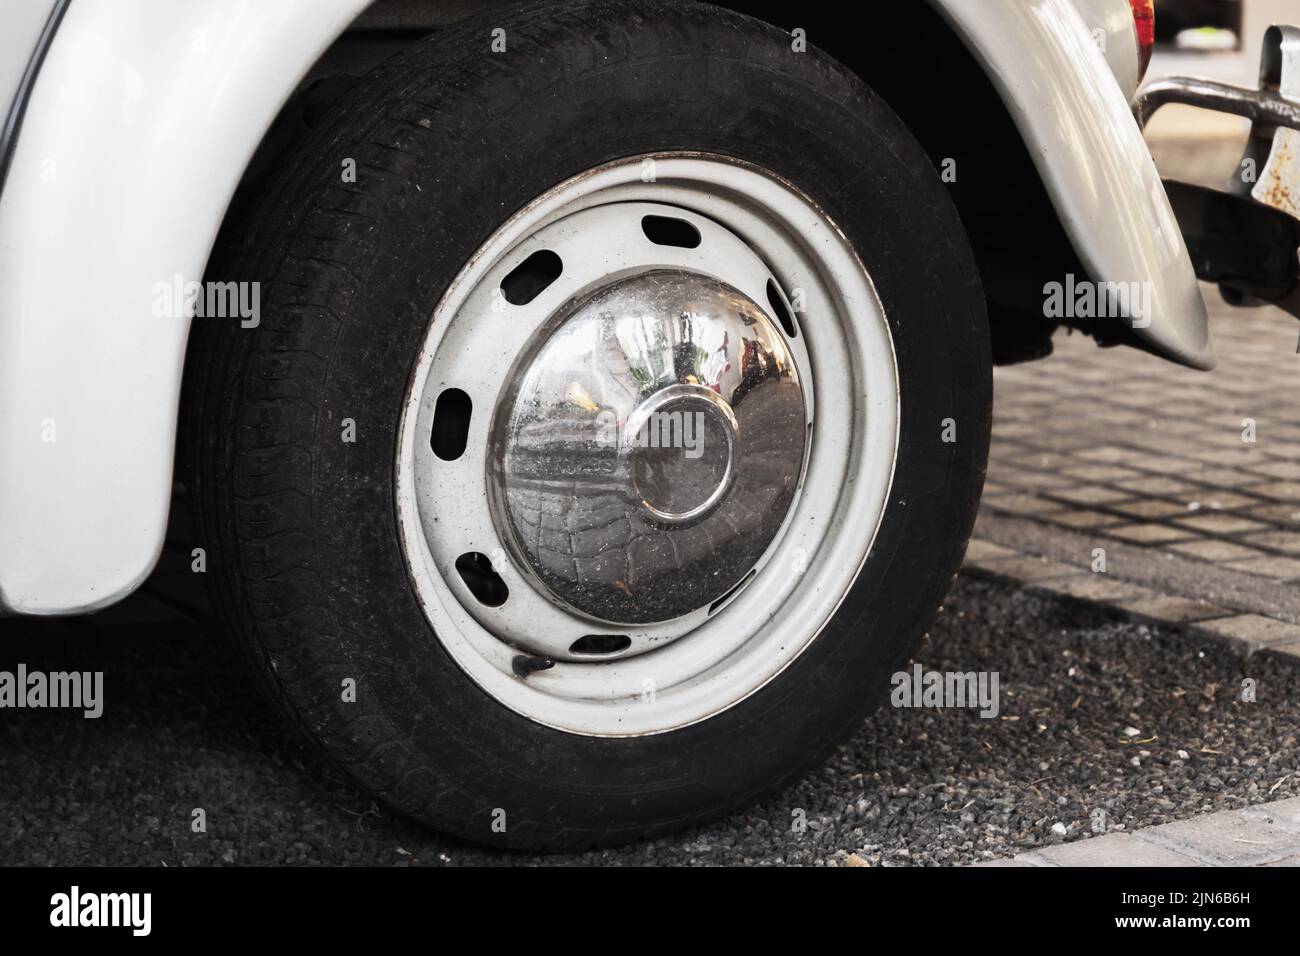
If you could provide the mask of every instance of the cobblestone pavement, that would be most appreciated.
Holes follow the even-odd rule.
[[[1100,349],[1082,335],[1058,335],[1055,355],[1044,361],[997,370],[993,446],[983,508],[968,560],[970,569],[1023,581],[1048,591],[1115,605],[1142,617],[1194,626],[1253,649],[1300,655],[1300,426],[1300,357],[1297,353],[1297,321],[1275,308],[1236,309],[1223,303],[1214,287],[1204,287],[1220,364],[1211,374],[1188,370],[1133,349]],[[1154,150],[1165,175],[1205,184],[1221,183],[1233,170],[1241,145],[1219,140],[1157,143]]]
[[[1026,588],[1120,609],[1137,618],[1172,624],[1226,641],[1247,659],[1256,652],[1300,660],[1300,360],[1295,319],[1275,308],[1236,309],[1225,304],[1213,287],[1204,286],[1220,366],[1210,374],[1190,371],[1132,349],[1099,349],[1083,336],[1058,335],[1054,356],[1042,362],[997,370],[993,445],[985,496],[966,571],[1019,582]],[[1300,865],[1300,800],[1290,799],[1237,810],[1226,810],[1126,833],[1109,833],[980,865],[988,866],[1075,866]],[[1239,142],[1176,140],[1152,144],[1164,176],[1220,188],[1242,154]]]

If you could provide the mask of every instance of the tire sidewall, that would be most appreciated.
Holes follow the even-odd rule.
[[[619,58],[595,56],[589,37],[511,30],[514,70],[498,70],[487,52],[466,70],[474,85],[449,103],[404,91],[386,142],[350,144],[359,159],[376,154],[374,196],[382,196],[382,216],[373,216],[365,254],[348,264],[354,281],[334,286],[328,306],[339,318],[326,329],[308,330],[294,310],[294,283],[271,284],[254,350],[283,350],[285,334],[324,354],[325,368],[294,480],[311,489],[311,596],[325,623],[304,636],[284,694],[305,725],[358,780],[407,813],[479,840],[536,846],[564,832],[615,842],[620,832],[653,833],[722,812],[785,783],[842,739],[883,695],[891,672],[909,655],[951,582],[974,518],[987,453],[991,382],[982,293],[956,213],[924,154],[885,105],[839,67],[816,53],[792,54],[783,34],[725,28],[734,15],[711,12],[670,26],[646,20],[627,32],[646,36]],[[459,668],[434,635],[414,593],[398,533],[394,475],[401,413],[431,313],[462,265],[498,226],[533,198],[586,169],[630,156],[681,149],[720,153],[761,166],[796,185],[822,207],[857,248],[884,306],[898,362],[901,428],[892,492],[871,552],[838,612],[801,656],[759,692],[713,718],[677,731],[639,738],[605,739],[564,733],[529,721],[491,699]],[[357,681],[357,703],[342,702],[337,688],[345,678]],[[339,440],[343,419],[355,421],[356,442]],[[499,808],[511,822],[504,835],[490,826]],[[942,441],[943,421],[956,421],[957,442]],[[382,164],[375,149],[400,152],[399,161]]]

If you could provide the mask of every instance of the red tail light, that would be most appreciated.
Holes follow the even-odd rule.
[[[1155,42],[1155,0],[1130,0],[1138,40],[1140,65],[1139,74],[1139,83],[1145,75],[1149,66]]]

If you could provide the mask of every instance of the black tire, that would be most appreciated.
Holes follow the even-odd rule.
[[[615,844],[706,822],[786,785],[855,730],[888,689],[888,676],[910,656],[952,582],[974,520],[988,449],[992,385],[987,323],[972,252],[950,199],[922,149],[883,102],[845,68],[819,52],[792,53],[789,35],[747,17],[696,3],[598,0],[501,10],[437,34],[366,77],[290,160],[219,251],[209,277],[262,281],[260,327],[198,320],[187,380],[189,476],[217,605],[277,707],[361,787],[419,821],[482,843],[554,851]],[[434,638],[410,584],[398,537],[393,477],[399,412],[429,315],[466,259],[511,214],[551,186],[604,161],[672,148],[705,150],[739,157],[778,173],[818,201],[856,246],[886,309],[900,370],[902,431],[891,500],[870,557],[839,612],[809,648],[764,689],[716,717],[674,732],[639,738],[599,739],[543,728],[496,703],[462,672]],[[507,30],[509,53],[488,53],[493,28]],[[339,689],[345,676],[358,682],[358,702],[341,703]],[[358,423],[354,445],[338,440],[344,416]],[[357,160],[358,183],[340,181],[343,158]],[[508,810],[506,833],[492,830],[494,807]],[[958,442],[941,440],[945,418],[958,421]]]

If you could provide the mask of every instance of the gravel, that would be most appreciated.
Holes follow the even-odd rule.
[[[981,719],[976,710],[884,709],[827,763],[784,794],[708,828],[618,850],[548,858],[483,851],[409,823],[360,794],[289,736],[255,696],[222,641],[197,624],[129,615],[68,621],[8,621],[0,625],[0,669],[103,669],[107,702],[103,718],[86,721],[62,711],[0,710],[0,864],[415,864],[808,865],[901,866],[970,863],[1085,837],[1097,826],[1127,830],[1300,793],[1298,668],[1267,654],[1244,660],[1229,648],[1176,630],[1136,625],[1098,609],[1035,595],[1005,584],[962,577],[918,659],[927,670],[998,671],[1002,704],[997,718]],[[1239,700],[1245,677],[1256,680],[1255,703]],[[206,833],[191,831],[194,809],[205,811]]]

